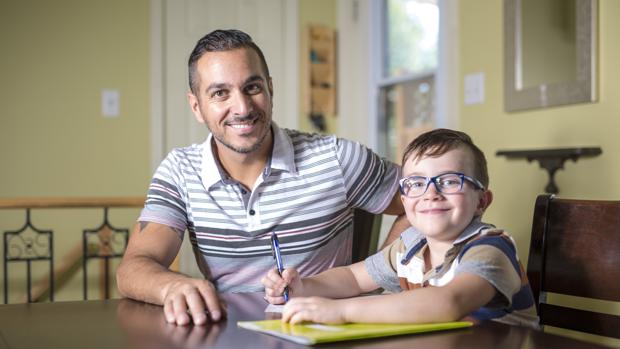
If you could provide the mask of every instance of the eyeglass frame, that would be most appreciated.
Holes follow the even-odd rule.
[[[459,172],[446,172],[433,177],[417,176],[409,176],[401,178],[398,182],[399,186],[399,190],[402,195],[409,198],[417,198],[423,196],[428,190],[430,183],[433,183],[437,192],[446,195],[456,194],[457,193],[462,192],[463,186],[466,180],[473,184],[475,189],[478,190],[484,191],[486,190],[484,186],[480,181],[475,178],[471,177]],[[424,178],[426,181],[426,185],[424,191],[419,195],[414,196],[410,196],[404,193],[403,186],[405,180],[411,179],[412,178]],[[459,189],[453,193],[444,193],[440,188],[437,183],[437,179],[446,175],[457,175],[461,181]]]

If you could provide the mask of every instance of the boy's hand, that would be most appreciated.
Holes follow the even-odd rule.
[[[261,283],[265,286],[265,299],[272,304],[284,304],[285,302],[283,295],[284,291],[284,288],[288,286],[289,298],[303,294],[301,278],[298,272],[294,267],[283,271],[282,275],[281,277],[276,269],[271,269],[266,276],[261,279]]]
[[[344,315],[344,309],[346,305],[343,300],[334,300],[318,297],[300,297],[291,300],[284,306],[282,316],[282,321],[294,324],[300,323],[304,321],[332,324],[340,324],[346,322]]]

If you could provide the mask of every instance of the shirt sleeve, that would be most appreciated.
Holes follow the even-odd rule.
[[[183,239],[183,234],[188,224],[186,207],[184,199],[184,188],[177,154],[173,151],[161,163],[155,173],[149,187],[145,204],[138,221],[145,222],[152,222],[166,225],[172,227],[176,231],[180,232],[180,238]]]
[[[489,307],[505,307],[510,306],[514,295],[521,289],[521,281],[518,269],[519,263],[512,249],[501,246],[509,243],[507,242],[498,240],[506,240],[500,237],[495,237],[495,244],[490,244],[484,243],[478,244],[468,249],[463,255],[455,273],[457,275],[461,273],[470,273],[478,276],[488,281],[498,292],[501,297],[495,297]]]
[[[381,157],[360,143],[338,138],[336,140],[337,156],[343,172],[345,185],[347,193],[347,197],[352,206],[360,208],[372,213],[380,213],[385,210],[396,192],[401,171],[399,166]]]
[[[401,239],[397,239],[382,250],[367,258],[364,263],[366,269],[369,275],[375,283],[384,289],[391,292],[398,292],[402,291],[397,273],[396,263],[398,263],[396,256],[398,252],[404,250],[404,245]]]

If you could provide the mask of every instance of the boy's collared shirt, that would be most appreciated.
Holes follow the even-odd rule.
[[[477,321],[492,320],[537,328],[538,324],[533,297],[523,269],[518,259],[514,241],[507,234],[491,225],[482,222],[475,218],[453,243],[453,247],[448,251],[442,264],[425,272],[424,252],[428,247],[425,236],[413,228],[406,230],[399,239],[383,250],[368,258],[365,263],[368,273],[378,285],[391,292],[396,292],[424,287],[437,287],[446,285],[458,274],[466,272],[483,278],[496,288],[497,294],[486,306],[467,316],[471,320]]]

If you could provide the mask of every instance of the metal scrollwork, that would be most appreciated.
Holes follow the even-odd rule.
[[[83,287],[84,299],[88,300],[88,291],[87,282],[88,278],[87,263],[89,259],[97,258],[104,260],[104,279],[105,299],[109,299],[109,259],[118,258],[122,257],[128,242],[129,230],[126,228],[117,228],[110,224],[108,217],[108,208],[104,206],[104,221],[99,227],[92,229],[87,229],[83,230]]]
[[[28,302],[32,302],[31,283],[32,278],[31,269],[31,263],[34,261],[49,261],[50,271],[50,300],[54,300],[53,291],[53,230],[42,230],[37,228],[33,225],[31,220],[30,209],[26,209],[26,222],[20,229],[13,231],[4,231],[4,238],[4,303],[8,303],[8,263],[13,262],[21,262],[26,263],[27,277],[27,290]]]

